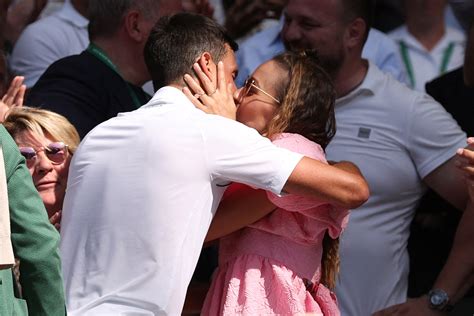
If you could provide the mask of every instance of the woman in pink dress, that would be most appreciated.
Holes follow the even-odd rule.
[[[215,274],[202,311],[203,315],[339,315],[335,294],[330,291],[334,286],[339,263],[338,252],[338,238],[347,220],[348,210],[342,209],[325,202],[294,195],[276,196],[270,193],[237,184],[229,188],[216,214],[206,240],[220,238],[219,253],[219,266]],[[318,64],[315,57],[310,53],[299,54],[284,53],[261,65],[246,82],[245,86],[238,91],[238,101],[237,120],[255,129],[272,140],[276,145],[298,152],[326,163],[324,150],[335,133],[335,118],[334,113],[335,91],[330,79]]]

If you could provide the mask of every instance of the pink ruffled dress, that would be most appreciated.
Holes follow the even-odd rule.
[[[319,282],[322,253],[322,240],[327,230],[332,238],[339,237],[348,220],[348,210],[343,210],[317,200],[299,196],[289,195],[281,197],[268,193],[269,198],[278,208],[267,216],[253,224],[221,239],[219,249],[219,266],[215,274],[202,311],[202,315],[320,315],[340,316],[335,295]],[[319,145],[299,135],[285,133],[279,135],[273,142],[277,145],[319,160],[326,162],[323,150]]]

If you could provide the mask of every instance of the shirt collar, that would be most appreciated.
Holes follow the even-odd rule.
[[[57,14],[58,17],[74,25],[79,28],[86,28],[89,22],[88,19],[81,15],[73,6],[70,1],[71,0],[66,0],[64,4]]]
[[[360,85],[356,87],[356,88],[346,95],[337,99],[336,102],[337,105],[350,101],[359,95],[364,94],[375,95],[377,89],[382,83],[382,76],[381,78],[382,73],[380,69],[374,64],[370,61],[368,61],[368,69],[365,77]]]
[[[195,107],[189,99],[185,95],[181,90],[175,87],[170,86],[166,86],[161,88],[157,91],[149,102],[140,108],[147,108],[158,107],[171,104],[174,105],[183,106],[189,108],[195,109]]]
[[[407,46],[422,52],[427,53],[426,49],[423,46],[408,30],[406,25],[403,25],[394,33],[393,38],[396,42],[404,42]],[[447,26],[445,27],[445,33],[432,50],[431,53],[439,50],[443,50],[451,43],[463,45],[465,41],[465,37],[461,34],[457,32],[453,29]]]
[[[268,29],[269,33],[267,34],[268,36],[271,40],[270,42],[273,44],[277,42],[283,42],[283,40],[281,34],[282,29],[284,24],[284,16],[283,14],[279,21],[278,25],[277,25]]]

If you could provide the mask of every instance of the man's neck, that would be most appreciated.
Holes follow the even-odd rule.
[[[81,0],[71,0],[71,3],[75,10],[80,13],[80,14],[86,18],[88,18],[87,11],[87,1]]]
[[[112,63],[116,66],[119,73],[125,81],[126,81],[137,86],[141,86],[151,79],[146,68],[143,56],[138,48],[129,46],[134,46],[114,39],[95,39],[93,43],[103,50]]]
[[[407,19],[407,28],[410,34],[416,38],[427,51],[431,51],[443,37],[445,33],[445,26],[444,17],[440,16],[442,17],[433,18],[429,20],[423,19],[417,18],[419,19],[413,18]]]
[[[352,62],[343,64],[339,71],[333,76],[337,97],[338,98],[342,97],[348,94],[355,89],[362,83],[366,76],[368,71],[368,61],[358,57],[357,61]]]

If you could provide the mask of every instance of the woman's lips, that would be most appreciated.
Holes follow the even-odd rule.
[[[40,181],[40,182],[36,184],[36,188],[47,188],[54,187],[58,185],[58,182],[56,181]]]

